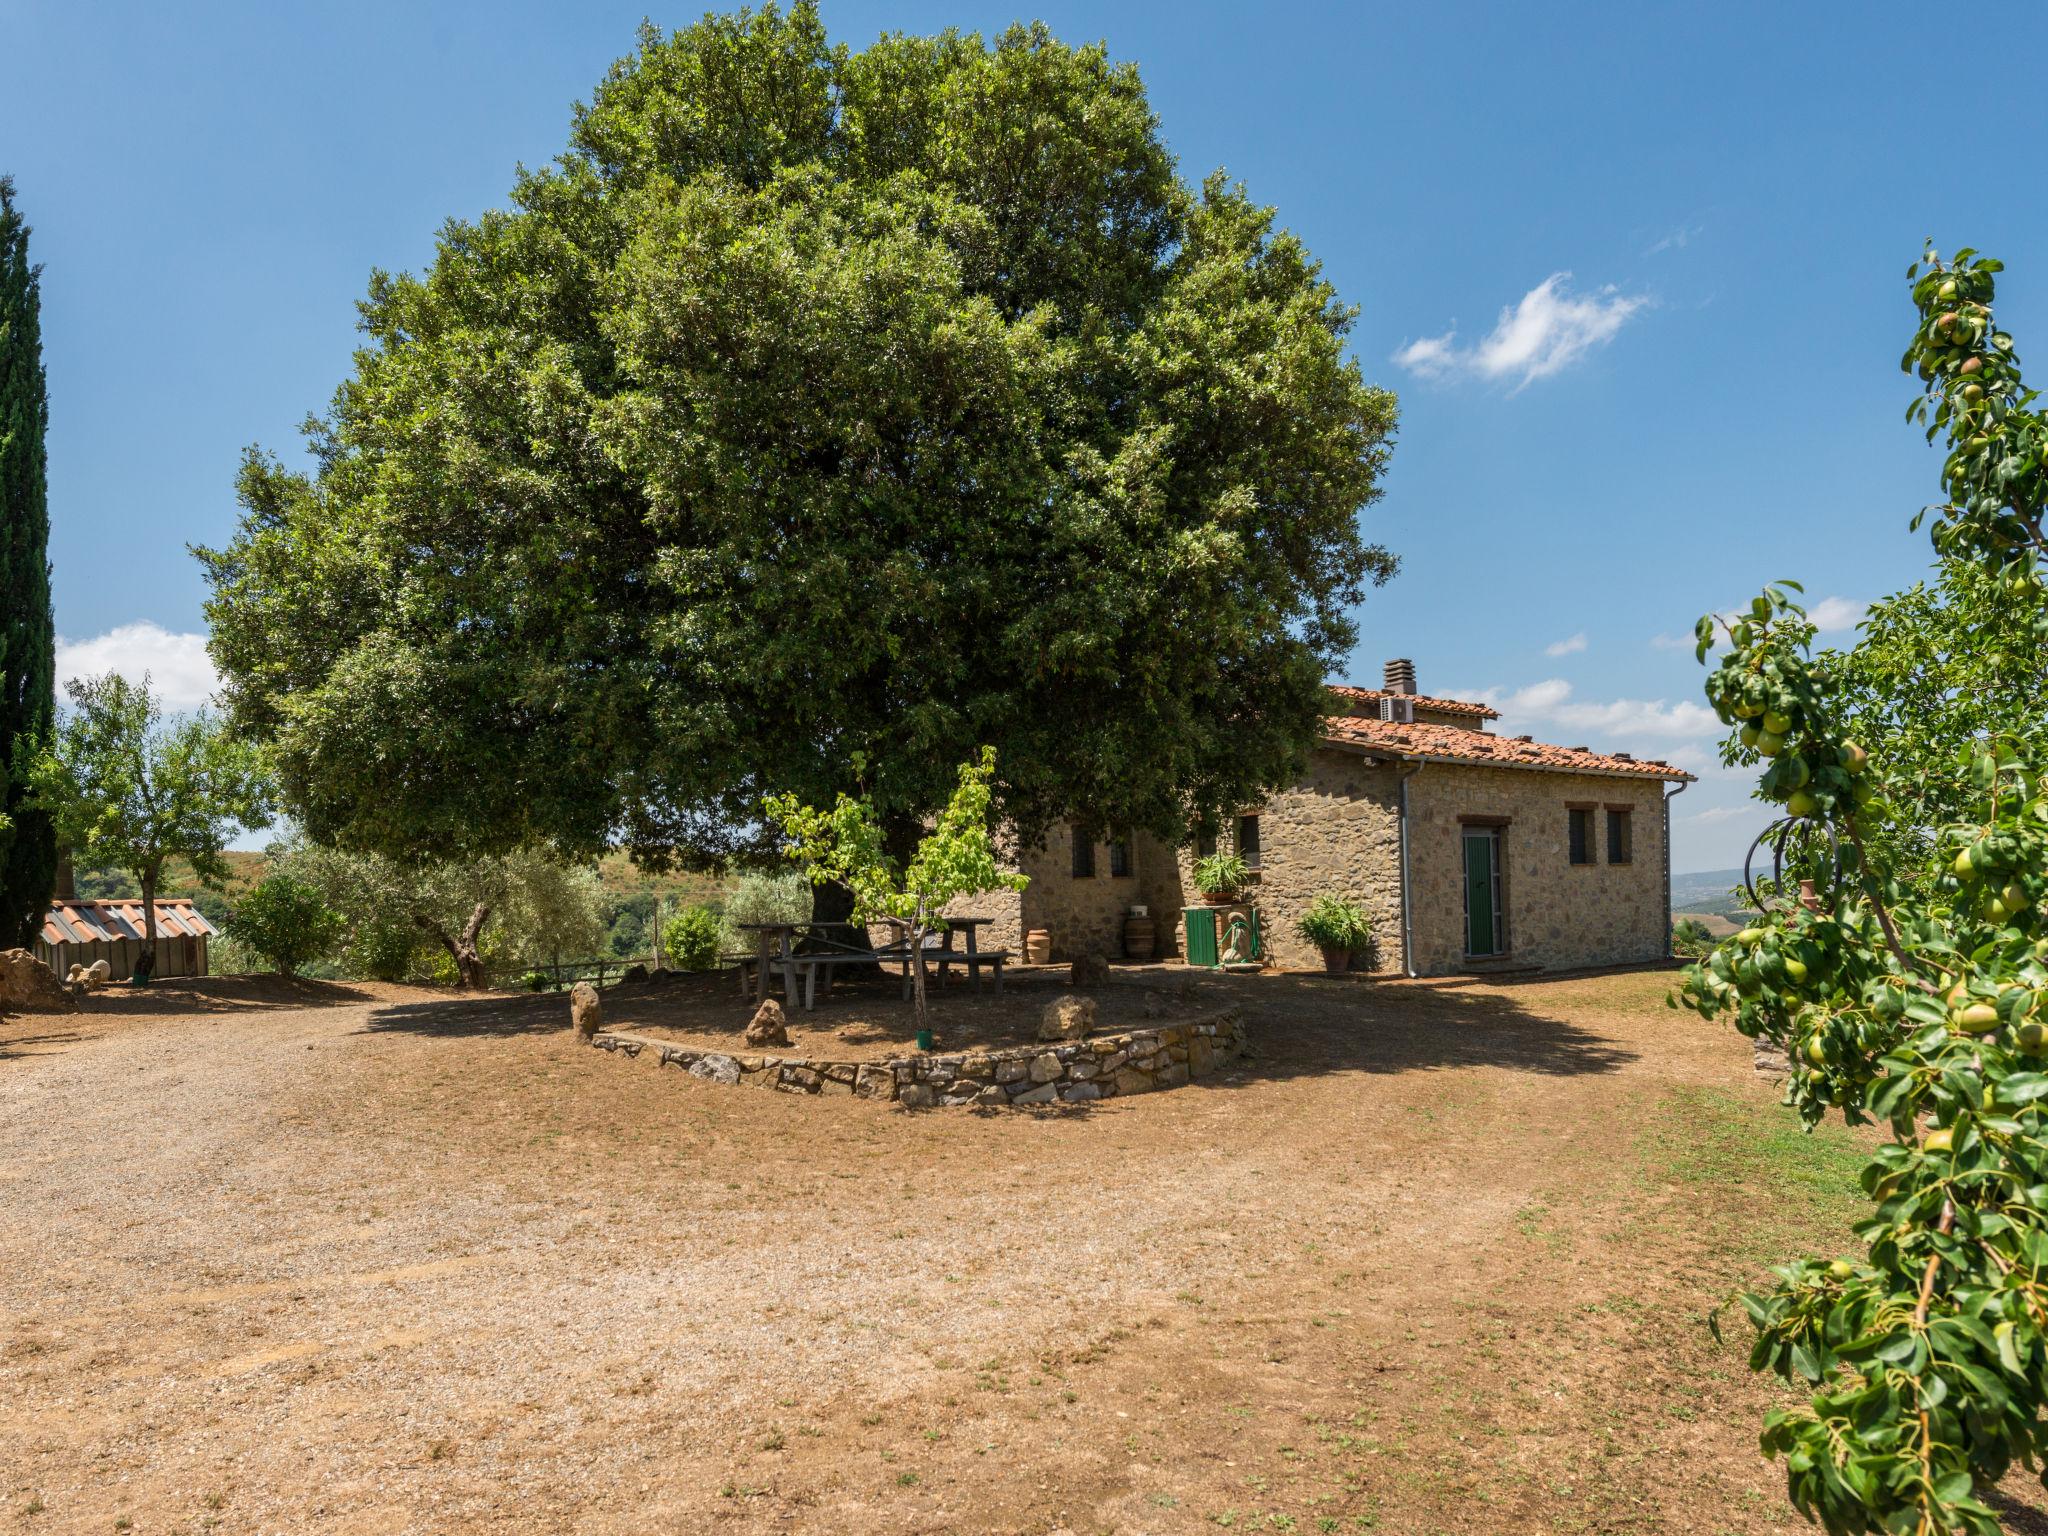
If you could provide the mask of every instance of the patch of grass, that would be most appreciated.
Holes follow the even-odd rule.
[[[1679,1088],[1670,1093],[1664,1110],[1644,1133],[1640,1148],[1647,1174],[1658,1183],[1675,1184],[1709,1199],[1688,1202],[1688,1217],[1732,1216],[1737,1232],[1715,1234],[1759,1261],[1775,1262],[1783,1257],[1781,1238],[1789,1231],[1809,1235],[1815,1228],[1846,1227],[1868,1207],[1857,1180],[1870,1155],[1869,1137],[1827,1122],[1810,1133],[1782,1106],[1713,1089]]]

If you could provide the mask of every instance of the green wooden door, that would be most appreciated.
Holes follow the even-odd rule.
[[[1467,829],[1463,837],[1467,939],[1466,952],[1472,955],[1490,955],[1498,952],[1497,835],[1492,829]]]

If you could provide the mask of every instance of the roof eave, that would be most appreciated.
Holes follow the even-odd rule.
[[[1368,757],[1381,757],[1402,761],[1488,768],[1500,768],[1588,776],[1610,777],[1626,781],[1697,782],[1697,776],[1677,769],[1640,771],[1487,758],[1457,757],[1352,741],[1326,735],[1322,740],[1324,745],[1355,752]]]

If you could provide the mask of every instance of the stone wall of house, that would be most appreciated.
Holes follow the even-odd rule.
[[[1658,780],[1430,763],[1409,780],[1411,908],[1418,972],[1435,975],[1467,969],[1463,895],[1463,818],[1500,818],[1506,959],[1551,969],[1650,961],[1666,956],[1663,796],[1669,785]],[[1567,811],[1573,804],[1593,808],[1593,863],[1574,866],[1569,860]],[[1625,865],[1608,862],[1604,809],[1624,805],[1632,815],[1632,858]]]
[[[1240,1010],[1230,1009],[1207,1017],[1080,1040],[970,1053],[921,1055],[858,1063],[711,1051],[618,1031],[598,1032],[592,1044],[633,1058],[651,1052],[655,1061],[709,1081],[815,1095],[846,1095],[896,1101],[913,1108],[937,1105],[1004,1106],[1086,1102],[1178,1086],[1212,1073],[1242,1053],[1245,1034]]]
[[[1258,808],[1262,867],[1246,898],[1256,903],[1265,953],[1271,963],[1287,968],[1320,967],[1321,951],[1298,936],[1294,925],[1315,896],[1330,892],[1361,903],[1373,923],[1374,945],[1371,955],[1353,958],[1355,968],[1394,971],[1402,969],[1398,793],[1398,772],[1392,764],[1372,762],[1354,753],[1317,749],[1300,779]],[[1193,890],[1191,850],[1182,850],[1181,859],[1188,888]],[[1218,841],[1229,852],[1235,828],[1232,822]]]
[[[1019,902],[1023,928],[1045,928],[1050,935],[1054,960],[1068,960],[1088,953],[1123,958],[1123,924],[1132,905],[1146,905],[1155,922],[1153,954],[1130,958],[1141,959],[1172,955],[1180,897],[1174,850],[1143,832],[1132,837],[1130,872],[1121,876],[1111,875],[1108,842],[1096,841],[1093,876],[1076,877],[1073,872],[1073,828],[1061,823],[1052,828],[1038,847],[1023,850],[1018,866],[1031,879]]]

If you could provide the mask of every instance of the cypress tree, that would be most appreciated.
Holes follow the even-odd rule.
[[[0,819],[0,947],[32,945],[54,887],[58,857],[49,816],[25,803],[25,758],[48,740],[54,721],[55,643],[50,590],[46,462],[47,394],[41,355],[39,269],[28,262],[29,229],[15,207],[12,178],[0,177]]]

